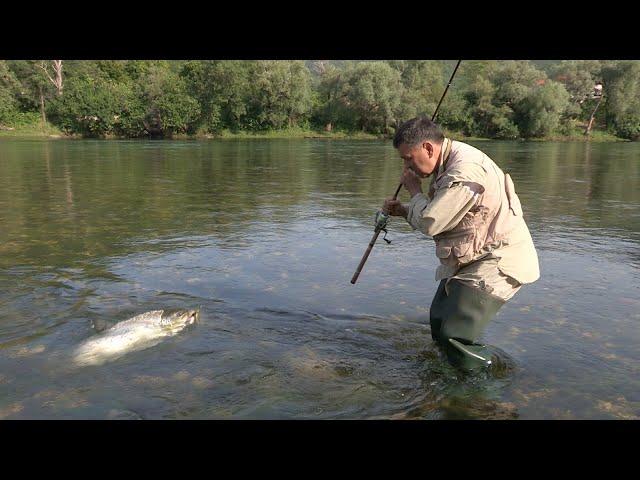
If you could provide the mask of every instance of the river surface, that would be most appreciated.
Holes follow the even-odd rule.
[[[434,242],[395,217],[389,225],[390,245],[379,239],[356,285],[349,282],[372,235],[374,213],[396,187],[402,165],[390,141],[274,140],[188,141],[0,140],[0,419],[639,419],[640,411],[640,143],[558,143],[473,141],[513,177],[540,260],[541,279],[519,291],[489,325],[481,340],[503,351],[499,368],[488,374],[464,375],[449,366],[431,339],[427,312],[436,288]],[[117,322],[146,311],[172,307],[201,307],[201,322],[148,349],[135,351],[104,365],[74,366],[68,353],[95,335],[94,321]]]

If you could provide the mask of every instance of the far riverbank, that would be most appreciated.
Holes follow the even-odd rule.
[[[204,133],[199,133],[191,135],[174,135],[168,140],[199,140],[222,139],[266,139],[270,138],[285,139],[317,139],[372,140],[390,140],[389,136],[372,134],[363,132],[353,132],[335,131],[329,132],[322,130],[300,129],[286,129],[274,131],[254,132],[247,131],[233,132],[226,130],[216,134]],[[77,139],[88,138],[75,134],[67,134],[48,123],[44,128],[41,124],[33,125],[24,125],[9,129],[0,129],[0,138],[23,139]],[[556,141],[622,142],[630,141],[602,131],[593,131],[589,137],[585,136],[581,131],[576,130],[569,135],[556,135],[542,138],[518,139],[512,140],[537,142]],[[498,139],[466,136],[459,132],[445,131],[445,135],[461,141],[485,141]],[[110,140],[132,139],[128,137],[106,136],[99,139]]]

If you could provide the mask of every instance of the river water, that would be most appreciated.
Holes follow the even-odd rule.
[[[0,419],[638,419],[640,410],[640,143],[558,143],[473,141],[513,177],[540,258],[541,280],[522,288],[489,325],[481,340],[503,351],[499,368],[490,374],[464,375],[450,367],[430,338],[428,311],[436,286],[434,241],[412,230],[403,220],[394,218],[389,225],[389,246],[379,239],[356,285],[349,282],[373,233],[373,214],[396,187],[402,165],[389,141],[271,140],[187,141],[0,140]],[[96,334],[92,325],[97,320],[116,322],[146,311],[171,307],[201,307],[201,322],[149,349],[134,351],[105,365],[76,367],[67,360],[69,351]]]

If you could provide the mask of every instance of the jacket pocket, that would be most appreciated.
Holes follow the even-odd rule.
[[[509,174],[505,174],[505,189],[510,209],[514,215],[522,217],[523,213],[520,201],[515,191],[514,185],[511,178]]]
[[[473,246],[473,242],[470,242],[466,243],[453,245],[453,252],[455,257],[460,258],[464,257],[469,254],[470,251],[472,246]]]
[[[447,264],[454,265],[468,262],[472,259],[474,251],[473,246],[473,241],[469,242],[461,243],[452,243],[436,246],[436,256],[443,261],[448,260]]]
[[[441,237],[437,239],[436,255],[442,259],[448,258],[451,254],[450,261],[456,263],[465,263],[471,260],[473,256],[474,250],[473,246],[476,235],[476,228],[467,228],[459,231],[454,230],[447,232]]]
[[[460,263],[465,263],[469,262],[473,258],[474,252],[473,246],[475,242],[471,241],[466,243],[455,244],[452,249],[454,255]]]

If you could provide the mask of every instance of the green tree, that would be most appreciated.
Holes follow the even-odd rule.
[[[141,74],[141,82],[138,87],[146,112],[143,122],[146,131],[152,136],[170,136],[176,133],[193,133],[200,114],[199,102],[188,94],[185,80],[171,69],[168,63],[153,65],[147,70]]]
[[[76,67],[76,74],[81,73],[80,68],[85,71],[82,74],[94,77],[103,77],[117,83],[126,83],[133,80],[130,67],[131,61],[115,60],[103,60],[98,62],[79,62],[84,64],[79,68],[69,62],[67,64],[68,76],[72,76],[74,74],[68,71]]]
[[[19,92],[20,88],[20,84],[15,75],[9,68],[5,61],[0,61],[0,125],[9,124],[13,123],[19,111],[19,105],[16,96]]]
[[[511,119],[513,112],[511,108],[504,104],[493,105],[500,102],[495,101],[497,88],[489,76],[479,75],[469,82],[469,89],[464,95],[468,105],[472,106],[470,114],[471,119],[469,130],[465,133],[486,137],[509,138],[517,138],[519,134],[518,128]]]
[[[601,79],[602,62],[594,60],[567,60],[559,63],[551,68],[550,77],[556,81],[562,83],[565,87],[569,95],[569,104],[567,112],[572,118],[583,118],[593,110],[593,103],[586,102],[593,91],[594,84]]]
[[[569,95],[569,102],[561,126],[565,133],[571,133],[576,127],[583,128],[588,122],[594,109],[598,108],[598,117],[602,117],[605,113],[606,103],[606,96],[596,99],[592,97],[594,86],[597,82],[602,80],[602,69],[605,62],[594,60],[566,60],[552,66],[549,70],[550,77],[564,85]]]
[[[100,78],[92,78],[88,76],[77,76],[67,80],[64,95],[52,101],[50,109],[51,118],[60,128],[69,133],[77,133],[90,137],[98,137],[115,133],[124,133],[130,135],[133,131],[117,132],[117,124],[131,101],[133,94],[130,87],[126,84],[120,84]]]
[[[344,105],[342,97],[341,84],[344,70],[334,65],[322,65],[322,69],[319,73],[319,80],[316,86],[316,90],[317,94],[313,117],[316,124],[321,126],[327,131],[331,131],[335,125],[340,123],[340,119],[344,117]]]
[[[256,61],[251,64],[250,77],[252,78],[250,92],[248,127],[259,129],[279,129],[285,127],[292,127],[300,125],[306,121],[309,115],[312,105],[311,78],[310,73],[303,61]]]
[[[469,133],[473,126],[473,119],[471,113],[471,109],[465,98],[464,93],[459,89],[451,91],[451,87],[440,108],[436,121],[444,127],[458,132]]]
[[[224,128],[235,130],[240,129],[247,113],[247,107],[250,97],[250,62],[244,61],[188,61],[183,65],[180,74],[184,80],[188,93],[199,102],[201,112],[198,122],[198,126],[204,126],[207,131],[216,132]]]
[[[547,75],[543,72],[537,69],[528,61],[506,61],[498,64],[496,68],[494,69],[490,78],[496,88],[493,100],[494,105],[505,105],[513,110],[516,105],[527,97],[535,86],[546,81]]]
[[[470,89],[473,83],[475,83],[478,77],[488,79],[496,68],[499,62],[495,60],[486,61],[472,60],[464,60],[461,64],[454,80],[454,84],[457,89],[463,92],[465,92]]]
[[[468,90],[465,96],[472,111],[471,133],[489,137],[502,138],[533,137],[551,134],[557,129],[568,106],[568,94],[562,85],[547,78],[546,72],[538,70],[530,61],[507,61],[505,62],[482,65],[482,71],[473,78],[467,77]]]
[[[390,67],[399,72],[402,85],[400,101],[397,111],[398,119],[398,124],[413,117],[420,115],[432,116],[445,88],[443,61],[412,61],[389,61]]]
[[[532,89],[527,96],[514,106],[515,116],[515,120],[523,137],[542,137],[555,133],[560,125],[560,121],[562,116],[569,106],[569,94],[562,84],[548,80],[542,85],[537,86]]]
[[[6,63],[20,83],[20,93],[17,98],[21,111],[40,111],[43,122],[46,122],[46,105],[49,99],[55,97],[55,89],[49,80],[45,75],[41,67],[41,60],[13,60]]]
[[[339,97],[343,105],[348,110],[351,126],[363,131],[375,133],[388,133],[399,112],[403,91],[400,73],[385,61],[356,63],[347,67],[341,80]]]
[[[640,64],[636,61],[623,61],[619,62],[609,62],[603,66],[602,72],[604,88],[604,97],[606,101],[604,116],[608,123],[610,123],[615,134],[627,139],[636,140],[640,139]]]

